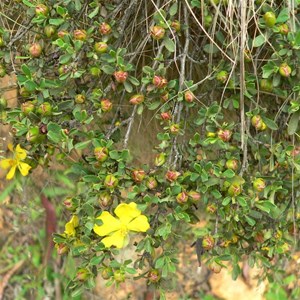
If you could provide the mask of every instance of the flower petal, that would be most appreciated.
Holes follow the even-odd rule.
[[[31,168],[31,166],[26,163],[22,162],[19,162],[18,165],[18,169],[19,169],[21,174],[23,175],[21,176],[27,176],[29,171]]]
[[[109,212],[105,211],[96,219],[98,219],[100,220],[104,223],[101,225],[94,225],[93,229],[95,233],[99,235],[100,236],[105,236],[120,229],[121,228],[121,224],[119,220],[112,216]]]
[[[146,232],[150,227],[150,225],[146,216],[142,215],[141,215],[137,217],[128,224],[127,227],[129,230],[139,232]]]
[[[122,203],[118,205],[114,211],[116,215],[117,215],[122,223],[126,225],[130,222],[135,218],[141,214],[141,211],[137,209],[137,207],[136,203],[132,202],[130,204]]]
[[[0,161],[0,168],[7,169],[12,167],[16,162],[15,160],[11,159],[4,159]]]
[[[24,160],[26,157],[27,156],[26,151],[25,149],[21,148],[22,147],[18,144],[16,147],[15,151],[14,152],[16,156],[16,160]]]
[[[69,222],[73,224],[74,228],[78,227],[79,223],[79,219],[77,215],[73,215],[70,221]]]
[[[14,177],[17,165],[16,164],[12,166],[10,170],[6,176],[6,179],[9,180],[10,180]]]
[[[64,233],[68,235],[69,236],[75,236],[76,231],[74,227],[74,224],[70,222],[69,222],[65,224],[65,229]]]
[[[106,247],[108,248],[112,246],[117,246],[115,247],[120,248],[124,247],[126,238],[127,238],[127,235],[124,235],[122,231],[121,230],[117,230],[112,234],[111,235],[104,238],[101,241],[105,246]]]

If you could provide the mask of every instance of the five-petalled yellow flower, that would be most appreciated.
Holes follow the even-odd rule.
[[[12,145],[10,143],[8,146],[9,150],[13,152],[14,156],[13,158],[8,159],[4,159],[0,161],[0,167],[4,169],[10,169],[6,176],[6,180],[10,180],[14,177],[17,167],[22,175],[23,176],[27,176],[31,167],[30,165],[22,161],[26,159],[27,155],[25,149],[21,148],[22,147],[18,144],[14,150]]]
[[[94,225],[93,229],[96,234],[104,238],[100,241],[108,248],[114,246],[118,248],[123,248],[128,244],[129,240],[129,231],[138,232],[146,232],[150,227],[147,217],[141,214],[141,211],[137,207],[136,203],[132,202],[128,204],[124,203],[119,204],[114,211],[115,215],[119,218],[116,218],[106,211],[103,211],[101,215],[97,219],[101,220],[104,223],[101,225]]]

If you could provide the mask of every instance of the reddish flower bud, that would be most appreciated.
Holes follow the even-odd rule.
[[[226,168],[229,169],[236,171],[238,169],[239,165],[239,164],[238,160],[234,159],[229,159],[231,160],[226,161]]]
[[[148,280],[152,283],[157,283],[160,279],[161,277],[158,270],[154,269],[153,269],[149,271],[148,276]]]
[[[132,179],[137,183],[138,183],[142,182],[145,177],[145,171],[143,170],[133,170],[132,173]]]
[[[219,129],[217,133],[219,138],[223,141],[226,142],[227,142],[231,139],[232,133],[230,130],[224,129],[226,130]]]
[[[126,80],[128,76],[128,72],[124,71],[115,71],[114,74],[115,80],[119,83],[124,83]]]
[[[207,205],[206,210],[206,212],[210,214],[214,214],[217,210],[217,209],[216,205],[212,204],[208,204],[210,205]]]
[[[168,101],[169,97],[169,93],[167,92],[163,92],[165,93],[161,94],[160,99],[161,97],[161,101],[165,103],[166,102]]]
[[[107,52],[108,47],[107,43],[103,42],[97,42],[96,44],[95,42],[94,48],[95,52],[100,53],[100,54],[103,53]]]
[[[152,80],[153,85],[157,87],[158,88],[162,88],[166,87],[166,86],[168,83],[167,79],[161,76],[155,75],[153,78],[153,82]]]
[[[177,32],[179,32],[181,28],[181,25],[179,21],[177,20],[173,21],[171,24],[171,28],[172,28]]]
[[[212,261],[207,265],[207,266],[209,270],[217,274],[221,272],[222,266],[217,263],[218,262]]]
[[[64,30],[62,30],[57,33],[57,34],[59,38],[62,38],[66,35],[68,35],[68,32]]]
[[[184,98],[186,102],[191,103],[193,102],[195,98],[194,94],[190,91],[186,91],[184,95]]]
[[[171,124],[170,126],[170,130],[171,134],[174,134],[175,135],[179,133],[180,128],[179,124]]]
[[[151,29],[150,33],[153,39],[158,40],[162,39],[164,37],[165,33],[165,29],[163,27],[159,26],[153,26]]]
[[[111,196],[108,192],[101,192],[99,196],[98,201],[101,207],[105,208],[110,206],[113,202],[113,200]]]
[[[156,179],[152,177],[150,177],[146,182],[146,184],[147,188],[151,190],[156,188],[158,184]]]
[[[278,28],[280,33],[283,35],[287,35],[289,32],[289,28],[287,24],[281,24]]]
[[[115,188],[118,184],[118,180],[115,176],[110,174],[111,175],[107,175],[104,181],[104,185],[108,188],[111,189]]]
[[[21,104],[21,110],[23,113],[23,114],[27,116],[28,115],[32,112],[34,111],[35,107],[34,103],[32,101],[28,101]]]
[[[241,195],[242,190],[242,187],[238,184],[234,183],[230,185],[228,189],[228,194],[233,197],[238,196],[240,193]]]
[[[177,180],[177,179],[180,175],[180,173],[176,171],[168,170],[165,176],[165,177],[168,181],[173,182]]]
[[[49,12],[49,8],[46,5],[42,4],[38,4],[35,8],[35,12],[38,17],[40,15],[47,16]]]
[[[60,244],[55,244],[55,246],[57,250],[58,255],[63,255],[63,254],[68,252],[69,250],[68,246],[67,245],[63,243],[58,243]]]
[[[170,112],[164,112],[160,114],[161,118],[162,119],[166,121],[171,120],[172,116]]]
[[[100,34],[105,35],[106,35],[110,34],[112,30],[110,25],[104,22],[101,25],[100,23],[99,30]]]
[[[78,207],[75,204],[75,203],[72,197],[67,197],[63,202],[63,204],[67,210],[72,211],[76,209]]]
[[[208,235],[206,236],[204,236],[202,242],[202,246],[204,250],[210,250],[214,248],[214,238],[212,236]]]
[[[252,117],[251,122],[252,126],[254,126],[256,130],[262,131],[266,129],[267,127],[265,123],[263,121],[261,117],[262,116],[256,115]]]
[[[94,150],[94,154],[96,158],[99,162],[104,162],[108,157],[108,149],[105,147],[96,147]]]
[[[37,58],[41,56],[42,51],[42,47],[39,43],[35,43],[31,45],[29,49],[29,52],[32,57]]]
[[[100,103],[102,111],[104,112],[108,112],[112,110],[112,106],[113,106],[111,101],[108,99],[102,99]]]
[[[54,26],[50,25],[46,25],[44,28],[44,32],[47,38],[49,38],[53,37],[56,32],[56,28]]]
[[[137,95],[132,96],[129,101],[131,104],[136,105],[141,104],[144,100],[144,95],[140,94],[135,94]]]
[[[45,102],[43,103],[38,107],[37,112],[39,114],[43,116],[50,116],[52,113],[52,106],[49,102]]]
[[[292,70],[290,66],[286,63],[282,63],[279,68],[279,72],[281,76],[285,77],[289,77],[291,74]]]
[[[154,164],[158,167],[163,165],[165,162],[165,153],[161,153],[157,155],[156,155]]]
[[[188,200],[188,194],[186,192],[183,192],[179,193],[176,197],[176,199],[179,204],[183,204],[187,202]]]
[[[258,192],[262,192],[265,189],[266,185],[265,181],[261,178],[258,178],[253,181],[253,186],[254,190]]]
[[[201,194],[198,192],[194,191],[190,191],[189,193],[188,191],[188,195],[191,200],[195,203],[199,202],[201,199]]]
[[[74,30],[73,36],[74,34],[74,39],[77,40],[85,41],[87,38],[87,34],[85,30],[77,29],[78,30]]]
[[[89,271],[86,269],[82,268],[78,270],[76,274],[76,280],[83,282],[87,280],[89,275]]]

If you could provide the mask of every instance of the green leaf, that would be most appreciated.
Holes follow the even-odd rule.
[[[32,75],[31,76],[31,71],[30,70],[26,64],[23,64],[21,67],[24,74],[30,79],[31,79]]]
[[[271,61],[269,62],[265,65],[262,67],[263,73],[262,77],[266,79],[267,78],[269,78],[276,70],[276,66],[274,62]]]
[[[23,0],[22,2],[27,6],[33,8],[37,5],[34,5],[34,4],[27,0]]]
[[[109,75],[111,75],[115,72],[115,68],[114,68],[110,65],[103,65],[101,68],[101,70],[105,73]]]
[[[294,113],[290,119],[289,123],[288,124],[288,133],[289,135],[293,135],[297,130],[300,116],[300,111],[298,111]]]
[[[223,206],[227,206],[231,201],[231,197],[227,197],[223,199],[222,204]]]
[[[178,6],[176,2],[172,5],[171,4],[171,8],[170,6],[168,13],[169,11],[170,16],[172,16],[176,15],[178,10]]]
[[[214,54],[220,51],[215,45],[211,43],[212,44],[206,44],[203,48],[204,51],[209,54]]]
[[[258,47],[262,46],[265,42],[266,41],[266,37],[262,35],[258,35],[260,36],[255,37],[253,41],[253,47]]]
[[[96,6],[96,8],[87,16],[91,19],[93,18],[98,14],[100,7],[100,5]]]
[[[61,18],[57,18],[55,19],[51,19],[49,20],[49,24],[57,26],[59,26],[65,22],[65,20]]]
[[[82,178],[84,182],[99,183],[100,180],[97,176],[93,175],[84,175],[86,176],[82,176],[84,177]]]
[[[239,204],[243,207],[247,207],[248,205],[248,204],[245,198],[243,197],[237,197],[237,200]]]
[[[124,87],[127,92],[130,93],[133,91],[133,86],[127,81],[126,81],[122,84],[124,84]]]
[[[253,227],[256,223],[256,221],[250,217],[246,215],[245,214],[245,218],[248,224]]]
[[[175,43],[170,38],[166,37],[164,40],[164,44],[167,50],[171,52],[174,52],[175,50]]]
[[[264,122],[267,126],[269,128],[273,130],[278,130],[278,127],[276,123],[272,120],[264,116],[262,116],[262,118]]]
[[[77,150],[81,150],[86,148],[91,142],[91,140],[87,140],[89,141],[85,141],[75,144],[74,148]]]
[[[226,178],[233,178],[235,176],[235,172],[233,170],[229,169],[225,171],[225,173],[224,171],[222,175]]]
[[[279,23],[283,23],[289,20],[290,16],[289,17],[289,12],[288,8],[283,8],[280,12],[276,19],[276,24]]]

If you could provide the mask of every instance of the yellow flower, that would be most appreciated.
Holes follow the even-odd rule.
[[[11,145],[8,146],[9,150],[13,152],[14,156],[12,159],[4,159],[0,161],[0,167],[4,169],[10,169],[6,177],[7,180],[11,180],[14,177],[15,173],[17,167],[22,175],[23,176],[27,176],[31,167],[31,166],[26,163],[22,162],[27,156],[26,151],[24,148],[23,150],[19,144],[18,144],[15,149],[16,150],[13,150],[13,146]]]
[[[105,211],[97,218],[104,223],[101,225],[94,225],[93,231],[100,236],[106,236],[100,241],[108,248],[114,246],[121,248],[127,245],[129,240],[128,236],[130,231],[139,232],[146,232],[150,227],[146,216],[141,215],[141,211],[137,209],[137,204],[132,202],[129,204],[122,203],[118,205],[114,211],[117,218],[113,217],[109,212]]]
[[[79,224],[79,220],[77,216],[75,215],[73,215],[71,219],[68,223],[65,224],[65,229],[64,233],[69,237],[74,237],[76,233],[76,229],[74,228],[77,228]]]

